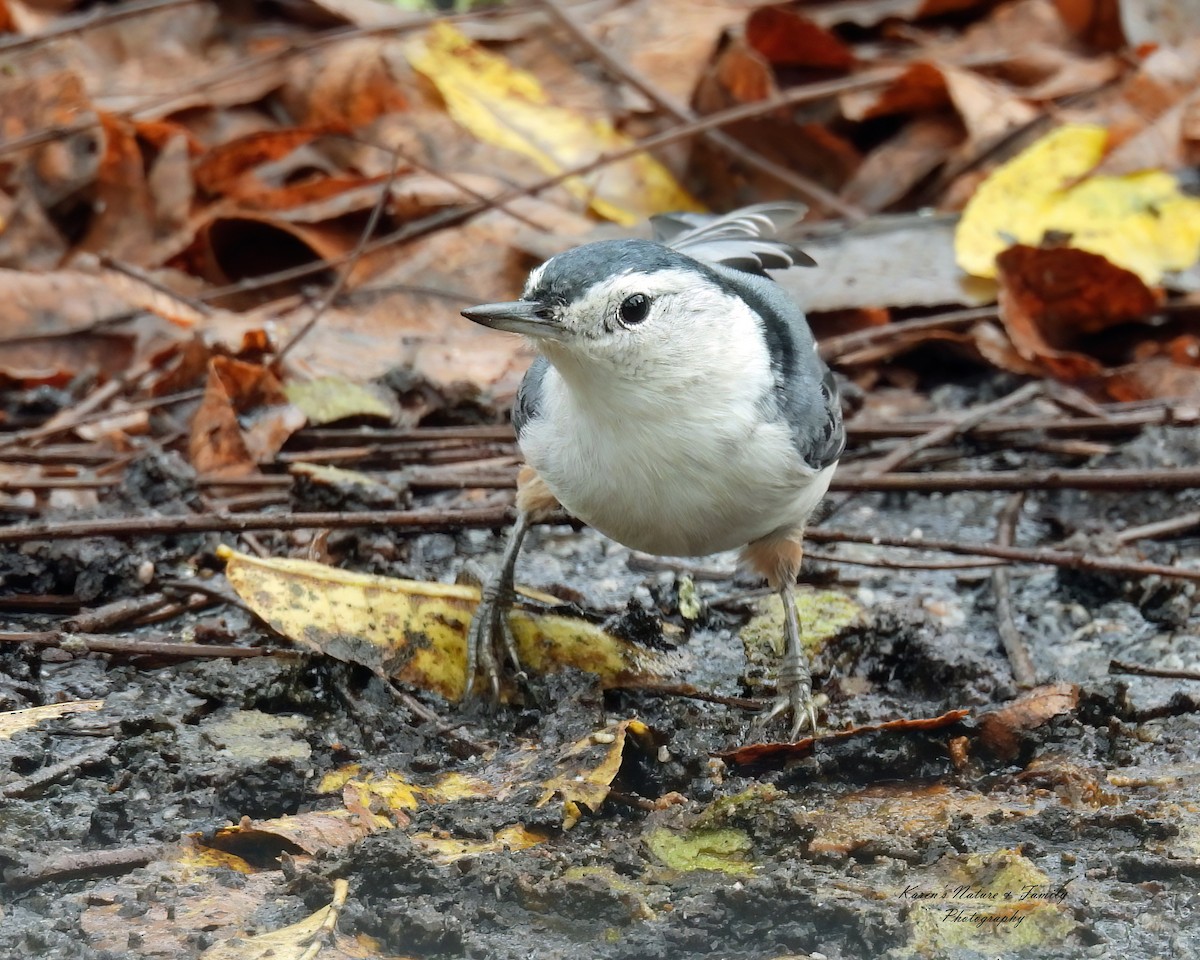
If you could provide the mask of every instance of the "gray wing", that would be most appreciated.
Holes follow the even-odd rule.
[[[815,261],[791,242],[779,237],[802,219],[807,209],[803,204],[780,202],[753,205],[719,216],[690,213],[668,213],[651,218],[655,239],[678,251],[701,261],[721,264],[737,270],[763,275],[765,270],[815,265]]]
[[[540,353],[534,360],[525,375],[518,389],[511,418],[518,440],[526,424],[539,416],[539,407],[543,382],[550,363]]]
[[[714,273],[725,288],[748,302],[761,319],[764,337],[771,359],[774,388],[766,402],[774,409],[767,411],[788,423],[796,450],[807,465],[818,470],[837,462],[845,447],[846,437],[842,416],[840,395],[834,374],[819,356],[812,333],[800,308],[782,288],[769,279],[713,264]]]

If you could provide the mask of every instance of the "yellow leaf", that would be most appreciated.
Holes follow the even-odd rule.
[[[439,693],[451,700],[460,700],[465,686],[466,632],[480,595],[477,587],[402,580],[355,573],[309,561],[250,557],[223,547],[217,551],[226,562],[226,576],[233,589],[266,623],[304,648],[368,667],[383,676]],[[678,671],[677,657],[633,645],[584,620],[515,607],[508,616],[523,669],[544,674],[569,666],[597,674],[606,687],[669,678]]]
[[[74,713],[100,710],[104,703],[102,699],[90,700],[51,704],[0,713],[0,740],[9,739],[18,732],[31,729],[46,720],[57,719]]]
[[[551,103],[536,77],[477,46],[452,25],[442,22],[434,24],[423,38],[408,47],[409,63],[436,86],[452,116],[480,140],[526,155],[550,175],[580,166],[611,152],[627,148],[633,141],[616,131],[608,120],[592,120]],[[644,153],[603,167],[593,173],[565,181],[565,186],[575,195],[588,202],[595,214],[631,226],[652,214],[670,210],[696,210],[700,207],[659,162]]]
[[[565,769],[543,784],[544,792],[536,806],[543,806],[556,794],[561,796],[564,806],[564,829],[570,829],[580,819],[579,803],[594,812],[598,810],[610,791],[611,784],[622,765],[627,736],[631,735],[651,747],[651,730],[641,721],[632,719],[617,722],[578,741],[566,749],[560,758],[559,765]],[[583,757],[582,765],[574,762]]]
[[[996,255],[1016,244],[1039,246],[1048,233],[1068,236],[1070,246],[1103,256],[1110,262],[1138,275],[1149,286],[1160,282],[1164,272],[1189,268],[1200,256],[1200,200],[1183,195],[1174,176],[1162,171],[1145,171],[1129,175],[1086,177],[1103,157],[1109,135],[1104,128],[1087,125],[1067,125],[1051,133],[992,173],[967,204],[955,235],[956,260],[967,273],[983,277],[996,277]]]
[[[368,418],[392,422],[396,411],[379,392],[369,386],[336,377],[324,377],[308,381],[295,381],[284,385],[284,393],[290,403],[299,408],[305,415],[310,425],[322,425],[352,418]]]

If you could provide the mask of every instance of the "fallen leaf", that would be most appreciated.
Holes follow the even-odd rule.
[[[762,6],[752,11],[747,19],[744,30],[748,44],[774,65],[843,71],[854,65],[855,58],[851,49],[825,28],[788,6]]]
[[[275,375],[267,367],[223,356],[215,356],[210,361],[205,393],[191,423],[189,439],[189,458],[196,470],[206,474],[236,476],[251,472],[261,463],[269,462],[293,433],[305,424],[303,414],[289,404]]]
[[[982,744],[998,757],[1005,760],[1014,760],[1019,752],[1021,740],[1024,734],[1041,726],[1055,717],[1076,710],[1079,699],[1079,686],[1068,683],[1056,683],[1035,688],[1000,708],[986,712],[979,717],[979,737]]]
[[[641,720],[629,719],[616,722],[579,740],[561,753],[558,762],[561,772],[543,783],[544,791],[536,806],[544,806],[557,795],[562,800],[564,815],[564,830],[573,827],[582,816],[581,805],[594,813],[600,809],[625,759],[625,748],[630,738],[651,753],[654,748],[654,734]]]
[[[1038,248],[1016,245],[998,255],[1000,317],[1013,344],[1023,358],[1037,363],[1054,376],[1068,382],[1098,375],[1103,366],[1098,360],[1070,348],[1084,334],[1094,333],[1127,321],[1144,318],[1157,306],[1159,298],[1133,273],[1110,264],[1104,257],[1069,247]]]
[[[217,553],[226,561],[226,575],[233,589],[272,627],[304,648],[370,668],[380,675],[434,691],[451,700],[460,700],[465,686],[466,632],[479,596],[479,588],[395,579],[359,574],[300,559],[256,559],[222,547]],[[597,674],[604,686],[626,685],[643,680],[661,680],[677,673],[676,657],[639,647],[606,633],[594,624],[557,614],[521,609],[518,601],[509,618],[523,669],[542,674],[570,666]],[[528,594],[553,603],[555,598]]]
[[[452,116],[479,138],[528,156],[551,175],[628,146],[631,141],[605,120],[589,120],[552,104],[536,78],[477,46],[449,23],[435,23],[422,40],[407,48],[409,63],[436,86]],[[663,210],[694,210],[701,209],[659,162],[644,154],[607,166],[595,173],[567,181],[568,188],[601,216],[630,225]]]
[[[1049,134],[990,175],[967,204],[954,239],[957,262],[969,273],[983,277],[996,277],[996,258],[1003,250],[1017,243],[1038,247],[1048,234],[1067,236],[1072,247],[1100,255],[1113,264],[1137,274],[1148,286],[1159,283],[1165,270],[1185,270],[1200,257],[1200,200],[1183,194],[1174,176],[1159,170],[1118,177],[1088,175],[1102,158],[1109,134],[1101,127],[1069,124]]]
[[[794,742],[750,744],[736,749],[715,753],[714,756],[730,764],[746,767],[779,767],[791,760],[807,756],[817,743],[852,738],[878,732],[901,733],[913,731],[921,732],[955,725],[969,715],[969,710],[959,709],[949,711],[937,717],[929,718],[904,718],[877,724],[859,726],[814,737],[806,737]]]
[[[836,235],[805,240],[803,247],[818,263],[818,269],[782,271],[773,276],[807,312],[824,312],[847,309],[896,308],[956,304],[975,306],[995,302],[995,284],[966,276],[954,261],[955,217],[903,216],[874,218],[871,225],[839,231]]]
[[[325,377],[309,381],[294,381],[284,386],[284,393],[290,403],[304,413],[310,425],[320,426],[352,418],[364,418],[385,423],[393,422],[397,416],[395,406],[386,394],[369,386],[339,378]]]

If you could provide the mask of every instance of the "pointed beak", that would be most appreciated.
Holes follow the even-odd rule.
[[[519,300],[515,301],[485,304],[461,310],[463,316],[481,325],[494,329],[542,339],[561,339],[564,332],[562,327],[554,320],[547,317],[544,306],[536,301]]]

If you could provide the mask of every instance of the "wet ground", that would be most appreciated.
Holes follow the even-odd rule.
[[[528,703],[493,712],[415,695],[453,726],[421,720],[370,671],[321,657],[185,660],[100,655],[54,646],[0,644],[0,711],[85,699],[103,702],[0,739],[0,958],[213,957],[234,932],[265,933],[304,919],[329,902],[335,879],[351,887],[331,956],[541,958],[1009,957],[1180,957],[1200,954],[1200,687],[1188,680],[1110,675],[1109,660],[1200,670],[1200,620],[1193,584],[1016,566],[1011,573],[1014,618],[1043,684],[1017,711],[998,709],[1020,695],[997,635],[996,596],[989,569],[905,569],[809,562],[804,579],[857,603],[861,613],[813,657],[826,729],[971,711],[942,725],[819,741],[812,750],[747,766],[715,756],[763,737],[751,714],[734,705],[641,690],[602,690],[588,674],[535,678]],[[635,605],[678,625],[680,587],[695,583],[705,612],[679,641],[693,665],[684,680],[730,698],[752,693],[738,633],[754,611],[757,584],[735,576],[732,556],[657,570],[592,532],[549,526],[531,534],[517,579],[611,616]],[[160,579],[214,571],[218,534],[116,541],[103,539],[0,548],[0,592],[75,595],[88,607],[145,592],[146,560]],[[218,830],[343,806],[321,779],[349,766],[431,789],[453,773],[480,780],[520,769],[505,786],[426,798],[402,815],[377,805],[354,815],[391,817],[390,828],[321,842]],[[1017,544],[1064,543],[1103,555],[1111,532],[1200,507],[1200,494],[1030,492],[1016,528]],[[991,542],[1006,493],[858,495],[837,507],[827,526],[859,532]],[[493,564],[503,540],[488,530],[405,538],[385,531],[345,531],[325,545],[349,567],[392,575],[451,581],[469,557]],[[608,799],[567,827],[559,798],[540,805],[543,781],[572,743],[636,717],[649,731],[627,740]],[[234,606],[217,606],[129,633],[191,642],[282,646],[252,615]],[[1077,466],[1153,468],[1200,462],[1194,427],[1154,427]],[[105,514],[131,516],[195,495],[179,465],[147,454]],[[963,445],[969,467],[995,470],[1061,459]],[[1139,545],[1148,561],[1200,566],[1195,538]],[[61,616],[0,612],[0,631],[50,630]],[[821,550],[873,562],[902,555],[876,546],[822,545]],[[987,383],[978,392],[942,391],[938,402],[950,408],[999,394]],[[272,553],[303,552],[295,535],[262,535]],[[518,827],[532,845],[495,843]],[[461,845],[452,857],[428,839]]]

